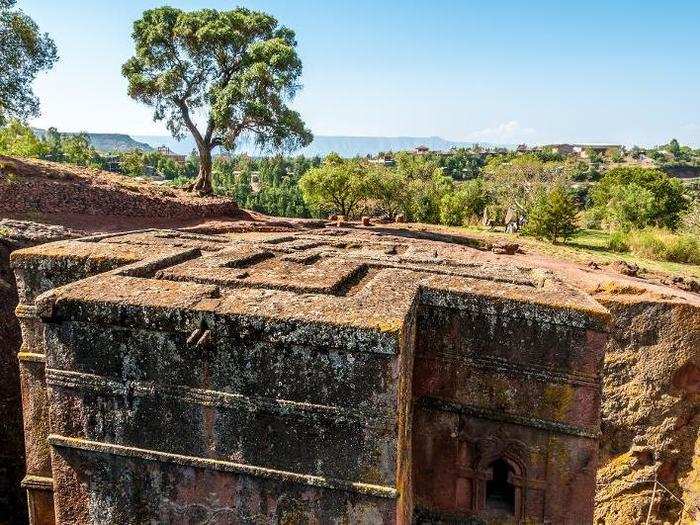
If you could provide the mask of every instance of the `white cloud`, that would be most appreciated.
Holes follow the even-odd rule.
[[[533,134],[535,130],[529,127],[522,127],[518,121],[512,120],[493,127],[480,130],[468,134],[467,138],[471,140],[507,141],[511,140],[520,139]]]
[[[681,129],[685,131],[700,131],[700,124],[694,123],[689,123],[684,125],[683,126],[682,124]]]

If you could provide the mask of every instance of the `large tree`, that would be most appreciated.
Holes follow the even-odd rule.
[[[31,88],[31,84],[40,71],[50,69],[58,58],[54,42],[46,33],[42,34],[34,21],[20,10],[13,10],[16,0],[0,0],[0,124],[4,124],[8,118],[17,118],[22,120],[37,115],[39,111],[39,103]]]
[[[165,120],[172,135],[179,139],[187,131],[192,134],[197,146],[200,164],[199,175],[191,188],[206,194],[211,192],[212,150],[219,145],[232,150],[240,137],[251,137],[260,146],[270,146],[276,149],[293,149],[311,142],[312,136],[297,112],[286,106],[298,89],[302,66],[296,51],[295,34],[270,15],[242,8],[226,11],[207,9],[188,12],[169,7],[163,7],[145,11],[141,19],[134,23],[135,55],[124,64],[122,70],[129,82],[129,96],[154,107],[154,120]]]

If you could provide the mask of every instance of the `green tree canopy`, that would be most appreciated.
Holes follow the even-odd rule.
[[[341,159],[336,155],[330,154],[320,167],[310,169],[299,179],[299,186],[306,204],[320,212],[327,211],[333,211],[350,218],[354,215],[361,201],[368,195],[369,181],[365,170],[358,161],[346,161]]]
[[[541,160],[536,156],[527,154],[503,161],[497,158],[491,159],[487,164],[484,171],[489,192],[494,202],[502,208],[504,213],[510,208],[519,214],[526,215],[540,191],[556,184],[569,185],[572,174],[572,167],[566,163],[551,161],[546,162]]]
[[[17,120],[13,119],[8,124],[0,129],[0,153],[6,155],[20,157],[39,157],[44,155],[45,151],[45,146],[27,125]]]
[[[626,217],[630,227],[642,228],[647,225],[675,229],[680,222],[683,212],[687,210],[689,204],[681,181],[671,177],[659,170],[633,166],[620,166],[607,171],[591,193],[594,205],[602,209],[610,219],[611,213],[618,222],[624,219],[621,213],[628,209]],[[634,209],[635,199],[639,202],[638,209]]]
[[[377,167],[368,171],[368,193],[371,198],[375,200],[375,206],[379,212],[387,215],[392,218],[400,211],[406,212],[409,205],[409,200],[408,181],[404,173],[397,170],[390,170],[383,167]]]
[[[46,33],[42,34],[34,21],[20,10],[12,10],[17,0],[0,0],[0,68],[0,125],[10,118],[24,119],[38,115],[39,103],[31,88],[31,84],[40,71],[50,69],[58,58],[54,42]]]
[[[681,152],[681,148],[679,143],[677,139],[674,138],[669,142],[668,147],[669,152],[675,157],[673,158],[677,158],[679,157]]]
[[[192,188],[205,193],[212,192],[212,150],[220,145],[232,150],[241,136],[252,136],[258,145],[290,149],[309,144],[313,137],[298,113],[286,106],[298,89],[302,66],[296,51],[295,34],[270,15],[242,8],[226,11],[207,9],[188,12],[169,7],[162,7],[145,11],[141,19],[134,23],[135,54],[123,65],[122,72],[129,82],[128,92],[131,97],[154,107],[154,119],[165,120],[174,137],[181,137],[187,130],[195,138],[200,161],[199,176]],[[203,128],[197,123],[200,118],[204,122]]]
[[[100,166],[100,159],[98,153],[91,144],[87,133],[83,132],[80,133],[67,135],[62,138],[63,157],[65,161],[73,164],[85,166],[91,165],[96,166]]]
[[[577,210],[573,199],[568,189],[562,184],[556,184],[551,188],[538,191],[531,206],[523,232],[529,235],[555,242],[560,239],[567,240],[577,229],[576,220]]]
[[[440,223],[453,226],[459,226],[464,224],[470,219],[479,218],[483,212],[486,205],[486,197],[482,178],[477,178],[465,182],[459,185],[454,192],[449,193],[443,196],[440,207]]]

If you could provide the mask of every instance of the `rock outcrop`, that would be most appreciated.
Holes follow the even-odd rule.
[[[138,217],[169,218],[179,220],[194,218],[227,216],[237,218],[240,212],[234,200],[217,197],[196,197],[181,190],[162,186],[109,172],[33,159],[19,159],[0,155],[0,211],[8,216],[61,216],[67,214],[100,217]]]
[[[645,523],[651,505],[651,523],[699,523],[700,516],[700,307],[682,300],[665,297],[639,289],[624,292],[596,294],[596,299],[609,309],[613,320],[606,352],[603,377],[602,432],[596,503],[596,522],[608,524],[629,523]],[[655,477],[663,486],[659,485],[651,503]]]
[[[2,219],[0,225],[0,415],[0,523],[22,523],[26,518],[26,509],[25,492],[20,485],[25,472],[24,455],[24,446],[18,364],[17,357],[21,343],[21,334],[15,312],[18,300],[14,276],[9,264],[10,253],[15,250],[48,242],[80,236],[84,233],[59,226],[49,226],[31,222]]]

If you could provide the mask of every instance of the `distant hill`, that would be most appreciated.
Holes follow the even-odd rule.
[[[432,150],[445,151],[455,147],[471,147],[474,142],[459,142],[447,140],[437,136],[425,137],[370,137],[348,136],[327,136],[321,135],[315,137],[311,145],[293,152],[286,152],[293,155],[322,156],[334,152],[343,157],[374,155],[381,152],[411,150],[422,144]],[[99,152],[138,150],[150,151],[163,144],[176,153],[187,155],[197,148],[193,138],[186,136],[182,141],[178,141],[171,136],[132,136],[125,134],[101,133],[87,133],[91,143]],[[243,141],[237,149],[236,153],[247,153],[254,156],[274,154],[274,151],[265,151],[255,147],[252,143]],[[38,136],[43,137],[47,131],[41,129],[33,129]],[[480,143],[485,146],[503,146],[501,145]],[[65,136],[73,133],[64,133]]]
[[[150,151],[153,149],[148,143],[136,141],[130,136],[126,134],[100,133],[87,133],[92,146],[99,151],[103,152],[118,151],[127,151],[135,149],[139,149],[145,151]],[[42,137],[46,134],[46,130],[34,128],[32,129],[37,136]],[[62,135],[73,135],[76,133],[62,133]]]
[[[454,147],[463,147],[472,146],[472,142],[456,142],[437,137],[368,137],[346,136],[316,136],[311,145],[290,153],[296,155],[302,154],[306,156],[324,156],[333,151],[343,157],[374,155],[380,152],[410,150],[420,145],[424,145],[433,150],[448,150]],[[182,154],[188,154],[196,148],[194,140],[189,136],[179,142],[169,136],[135,136],[136,140],[146,143],[154,147],[165,145],[175,152]],[[250,144],[243,143],[236,151],[253,155],[259,155],[270,154],[270,152],[261,151]],[[486,146],[493,146],[490,144],[482,144]]]

